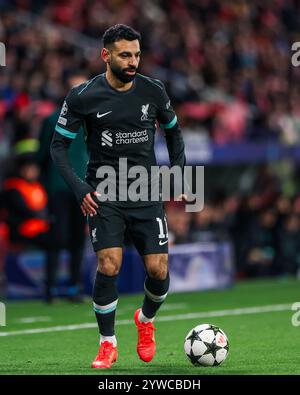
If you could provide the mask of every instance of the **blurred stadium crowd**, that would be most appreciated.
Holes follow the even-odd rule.
[[[1,72],[0,91],[0,115],[1,123],[5,122],[5,133],[1,132],[1,140],[9,138],[13,141],[29,134],[37,136],[42,118],[61,102],[66,90],[66,77],[73,68],[83,68],[89,77],[104,70],[99,57],[100,37],[107,27],[121,21],[141,31],[143,35],[141,72],[159,78],[164,82],[181,118],[181,125],[199,130],[199,121],[201,121],[201,132],[217,143],[242,139],[259,140],[278,139],[288,143],[299,142],[300,131],[299,68],[290,68],[291,44],[299,35],[299,2],[290,0],[262,1],[231,0],[227,1],[215,0],[157,1],[117,0],[39,1],[21,0],[17,1],[1,0],[0,38],[7,46],[7,68]],[[74,31],[84,35],[73,38]],[[67,27],[67,31],[58,28]]]
[[[3,171],[11,154],[25,151],[26,141],[37,150],[45,122],[61,105],[69,87],[68,78],[80,70],[89,78],[104,71],[100,56],[101,37],[106,28],[120,22],[133,26],[142,33],[142,58],[140,72],[162,80],[165,84],[182,126],[183,134],[218,144],[242,141],[274,141],[291,145],[300,143],[300,68],[291,67],[291,45],[300,35],[300,2],[291,0],[260,1],[232,0],[169,0],[86,0],[68,1],[0,0],[0,41],[6,44],[6,67],[0,69],[0,162]],[[261,166],[255,177],[251,194],[228,193],[218,189],[211,192],[203,211],[194,215],[184,214],[182,204],[170,203],[167,207],[172,243],[230,239],[234,244],[238,271],[243,275],[258,275],[290,272],[296,274],[300,263],[300,199],[297,195],[297,167],[293,172],[295,186],[289,194],[283,191],[280,178],[270,172],[268,166]]]

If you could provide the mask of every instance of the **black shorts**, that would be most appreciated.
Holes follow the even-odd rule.
[[[88,216],[88,221],[91,240],[94,251],[114,247],[122,247],[123,245],[125,231],[127,230],[136,248],[141,255],[164,253],[168,253],[168,233],[166,217],[163,204],[158,204],[149,206],[132,208],[125,208],[100,203],[99,207],[96,215],[92,217]]]

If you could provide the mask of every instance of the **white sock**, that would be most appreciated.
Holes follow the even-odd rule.
[[[146,317],[143,313],[142,310],[142,308],[139,313],[138,318],[139,322],[147,323],[149,322],[153,322],[155,318],[156,317],[150,318]]]
[[[115,348],[117,345],[117,341],[116,336],[106,336],[100,335],[100,344],[106,341],[107,341],[113,344]]]

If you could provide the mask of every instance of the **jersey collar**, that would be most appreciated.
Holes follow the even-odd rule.
[[[136,80],[137,76],[136,76],[130,89],[129,89],[125,91],[120,91],[112,87],[108,82],[106,78],[105,72],[104,74],[103,72],[102,76],[104,83],[109,90],[116,93],[120,95],[125,95],[130,93],[134,91],[136,86]]]

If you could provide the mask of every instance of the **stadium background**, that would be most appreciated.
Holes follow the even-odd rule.
[[[178,115],[186,145],[186,152],[189,164],[205,166],[205,207],[200,213],[185,213],[183,204],[171,202],[167,207],[171,245],[180,248],[191,244],[199,246],[210,245],[215,253],[220,246],[227,248],[223,266],[229,265],[226,286],[255,277],[272,277],[271,282],[262,283],[257,294],[261,296],[245,302],[249,306],[262,303],[279,303],[275,296],[277,289],[284,294],[286,303],[295,301],[298,284],[286,277],[298,278],[300,274],[300,196],[299,192],[300,128],[300,104],[299,95],[300,69],[291,65],[291,43],[300,40],[300,4],[297,0],[257,1],[236,0],[228,1],[214,0],[136,1],[109,0],[47,1],[0,1],[0,41],[6,45],[6,66],[0,69],[0,172],[1,192],[7,176],[20,154],[29,150],[38,152],[44,121],[61,106],[68,88],[67,81],[71,74],[80,70],[89,78],[104,71],[100,56],[101,37],[106,28],[117,23],[126,23],[142,32],[142,56],[140,72],[163,81]],[[0,271],[2,275],[2,292],[5,298],[6,288],[5,272],[9,261],[14,272],[21,258],[23,264],[35,256],[28,248],[12,245],[7,238],[5,203],[1,205]],[[164,161],[163,136],[158,132],[157,147],[158,157]],[[218,308],[218,296],[208,296],[209,303],[203,310]],[[210,267],[219,270],[210,257],[199,257]],[[91,260],[88,237],[84,264]],[[39,310],[37,305],[27,305],[28,313]],[[132,273],[125,269],[124,278],[128,281]],[[241,293],[253,292],[246,284]],[[15,305],[15,317],[23,307]],[[190,308],[199,310],[201,304],[195,304]],[[231,300],[231,307],[240,307]],[[45,181],[41,167],[41,182]],[[176,266],[185,264],[179,259]],[[289,366],[285,372],[294,372]]]

